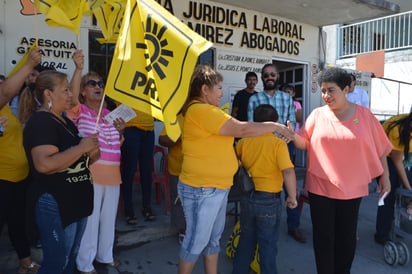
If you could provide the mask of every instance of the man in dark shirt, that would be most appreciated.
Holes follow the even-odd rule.
[[[238,91],[234,97],[234,99],[232,105],[232,109],[231,116],[241,121],[248,121],[247,116],[248,103],[250,96],[251,96],[257,92],[254,89],[257,84],[258,81],[257,74],[253,72],[248,72],[245,78],[246,88]]]

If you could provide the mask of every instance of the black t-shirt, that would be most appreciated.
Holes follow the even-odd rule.
[[[30,170],[32,181],[29,188],[29,197],[30,207],[34,209],[38,198],[44,193],[52,194],[58,203],[62,222],[64,227],[85,217],[91,215],[93,208],[93,187],[91,183],[91,175],[87,165],[85,156],[81,157],[64,170],[51,174],[47,174],[39,173],[34,167],[32,158],[30,153],[32,148],[41,145],[52,145],[57,147],[61,153],[73,146],[78,145],[81,139],[78,134],[78,130],[72,121],[65,117],[66,125],[51,113],[40,111],[33,114],[25,126],[23,139],[24,146],[30,166]]]
[[[233,103],[232,104],[232,108],[237,107],[238,109],[237,114],[235,118],[239,120],[240,121],[248,121],[248,116],[247,114],[249,98],[254,94],[258,92],[254,91],[253,93],[248,93],[244,88],[243,90],[239,90],[234,97]]]

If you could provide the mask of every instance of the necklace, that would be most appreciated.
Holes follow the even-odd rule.
[[[77,135],[73,133],[67,126],[67,124],[65,120],[64,122],[62,121],[58,118],[54,116],[54,117],[51,118],[53,119],[61,125],[72,137],[74,137]]]
[[[64,118],[59,116],[52,112],[44,108],[40,108],[38,111],[46,112],[50,114],[51,115],[53,120],[54,120],[59,124],[73,137],[74,137],[77,135],[71,131],[67,126],[67,123]]]

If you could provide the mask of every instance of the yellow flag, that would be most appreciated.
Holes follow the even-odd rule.
[[[91,5],[92,11],[101,30],[104,37],[103,39],[97,39],[99,43],[116,43],[118,36],[120,32],[121,24],[124,13],[127,0],[95,0]]]
[[[116,100],[148,114],[164,122],[169,136],[172,140],[176,140],[180,135],[180,131],[176,116],[187,98],[191,77],[199,55],[213,45],[192,30],[153,0],[128,0],[126,7],[121,30],[116,46],[105,90],[106,94]]]
[[[34,3],[39,11],[46,17],[46,22],[49,26],[60,27],[65,27],[79,35],[79,31],[83,14],[89,11],[89,6],[86,0],[34,0]]]
[[[221,106],[220,107],[221,110],[228,114],[230,114],[230,105],[228,101],[227,103],[226,103]]]
[[[27,62],[28,58],[29,55],[33,48],[35,48],[37,45],[37,39],[30,47],[23,56],[20,60],[14,67],[7,76],[8,79],[10,77],[15,73]]]

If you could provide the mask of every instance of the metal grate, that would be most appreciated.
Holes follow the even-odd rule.
[[[339,58],[352,57],[358,54],[380,50],[386,50],[386,51],[412,48],[412,11],[410,11],[394,15],[353,24],[341,26],[338,31],[339,47]]]

